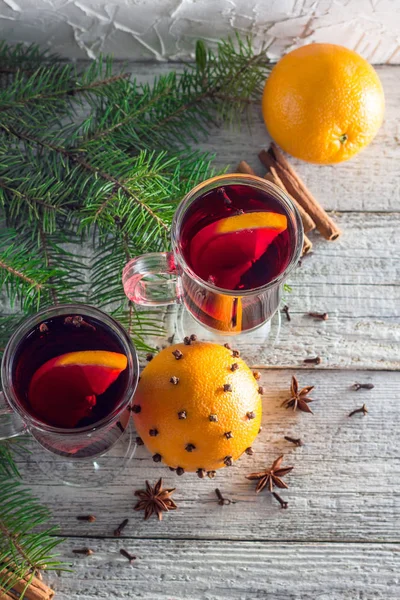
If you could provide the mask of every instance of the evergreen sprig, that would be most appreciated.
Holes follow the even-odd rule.
[[[56,536],[59,530],[55,527],[45,527],[50,518],[50,513],[25,489],[20,481],[0,479],[1,491],[0,516],[0,588],[8,592],[20,579],[26,579],[28,586],[32,578],[41,570],[45,569],[50,570],[60,567],[60,561],[56,560],[54,554],[54,548],[63,541]]]

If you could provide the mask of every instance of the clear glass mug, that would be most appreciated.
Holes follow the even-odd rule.
[[[107,453],[125,434],[130,427],[130,404],[137,386],[139,375],[139,367],[137,353],[128,335],[119,323],[101,311],[89,306],[78,304],[70,304],[46,309],[26,319],[12,335],[5,349],[1,367],[1,378],[3,391],[0,395],[0,441],[25,433],[30,433],[42,449],[46,449],[45,460],[49,461],[51,456],[62,461],[91,461]],[[16,365],[20,350],[29,335],[44,322],[56,317],[75,315],[90,318],[92,322],[99,322],[110,331],[128,360],[126,383],[120,398],[109,414],[88,426],[76,428],[66,428],[54,427],[42,421],[29,411],[16,392]],[[35,456],[39,450],[38,446],[32,451]],[[69,483],[67,473],[65,482]],[[81,484],[75,480],[70,483]]]
[[[297,264],[302,251],[304,234],[300,214],[287,194],[271,182],[252,175],[233,174],[214,177],[198,185],[185,196],[177,208],[172,224],[171,239],[172,252],[152,253],[134,258],[125,265],[122,278],[125,293],[129,299],[140,305],[153,306],[163,306],[182,302],[192,317],[204,327],[216,333],[225,334],[237,334],[250,332],[259,328],[271,319],[279,307],[284,282]],[[271,281],[260,287],[241,291],[222,289],[200,278],[186,261],[182,248],[182,227],[191,205],[200,197],[211,190],[230,185],[243,185],[265,193],[279,203],[287,214],[290,237],[290,255],[283,271]]]

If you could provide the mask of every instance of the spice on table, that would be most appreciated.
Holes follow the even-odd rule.
[[[270,492],[272,492],[274,486],[287,489],[288,485],[282,480],[282,477],[289,473],[294,468],[293,466],[285,467],[281,467],[284,456],[282,455],[274,461],[271,467],[262,471],[249,474],[246,478],[250,480],[258,480],[256,488],[256,493],[261,492],[267,485]]]
[[[363,413],[364,417],[368,412],[368,410],[365,404],[363,404],[362,407],[356,409],[350,412],[348,416],[351,417],[356,414],[359,413]]]
[[[286,316],[287,321],[291,321],[291,317],[289,313],[289,307],[290,306],[286,305],[281,309],[281,312],[285,314]]]
[[[259,153],[259,157],[262,163],[269,169],[274,168],[287,191],[313,220],[322,236],[331,241],[336,240],[341,234],[340,230],[313,196],[304,183],[287,160],[276,144],[272,143],[268,151],[263,150]]]
[[[157,514],[158,520],[162,521],[162,513],[177,509],[177,506],[171,497],[176,488],[168,489],[162,489],[163,481],[161,477],[156,484],[152,487],[147,480],[146,483],[146,490],[136,490],[135,493],[139,500],[133,509],[137,511],[144,510],[144,520],[148,520],[152,514]]]
[[[302,257],[312,252],[313,245],[310,239],[305,235],[304,234],[303,240]],[[300,265],[297,266],[301,266],[301,263]],[[299,263],[301,260],[300,258],[300,260]]]
[[[252,167],[246,162],[247,161],[241,160],[237,166],[236,171],[239,173],[251,175],[255,176],[256,174]]]
[[[274,492],[272,492],[273,497],[280,503],[281,507],[281,508],[286,509],[288,508],[288,502],[283,499],[278,493]]]
[[[284,439],[290,442],[299,447],[303,446],[304,444],[304,443],[301,438],[295,438],[288,436],[284,436]]]
[[[231,504],[235,502],[228,498],[223,497],[222,493],[221,492],[218,488],[215,489],[215,493],[216,495],[218,500],[218,504],[222,506]]]
[[[93,515],[80,515],[82,516],[77,516],[77,520],[80,521],[85,521],[91,523],[95,522],[96,521],[96,517]]]
[[[127,525],[129,521],[127,518],[123,520],[114,531],[114,536],[116,537],[120,537],[123,530]]]
[[[281,405],[287,408],[293,408],[294,412],[297,409],[304,412],[313,413],[308,404],[314,401],[307,396],[314,388],[314,386],[307,386],[299,390],[298,379],[294,376],[292,376],[291,385],[291,397],[285,400]]]
[[[371,383],[354,383],[352,387],[353,390],[357,391],[361,389],[364,389],[369,390],[374,389],[374,385]]]
[[[319,365],[321,362],[321,357],[317,356],[316,357],[308,358],[303,361],[306,364],[312,364]]]
[[[71,551],[75,554],[78,554],[88,556],[92,555],[94,552],[93,550],[87,547],[86,548],[78,549],[74,549]]]
[[[308,315],[309,316],[315,319],[320,320],[328,320],[328,313],[324,312],[324,313],[313,312],[309,312]]]
[[[4,589],[0,588],[0,600],[15,600],[23,597],[27,600],[52,600],[55,594],[54,590],[45,584],[42,580],[42,576],[40,571],[36,571],[37,575],[33,577],[31,572],[29,572],[22,578],[13,583],[11,591],[2,593]],[[10,571],[0,571],[0,576],[7,578]]]
[[[136,560],[136,556],[135,556],[131,554],[126,550],[122,548],[119,552],[120,552],[121,555],[128,559],[128,560],[131,564]]]

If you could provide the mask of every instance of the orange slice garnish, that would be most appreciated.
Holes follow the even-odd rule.
[[[31,407],[35,415],[52,426],[70,428],[77,426],[80,420],[90,415],[91,411],[96,404],[98,396],[104,393],[127,367],[127,358],[124,354],[100,350],[90,350],[67,353],[51,359],[42,365],[35,373],[29,386],[28,399]]]
[[[285,215],[271,212],[254,212],[231,216],[214,222],[201,229],[194,237],[190,246],[190,257],[193,268],[200,277],[205,280],[210,280],[219,287],[226,289],[235,289],[238,285],[242,276],[264,253],[273,240],[287,228],[287,219]]]

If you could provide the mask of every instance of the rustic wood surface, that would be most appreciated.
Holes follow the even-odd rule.
[[[62,557],[74,564],[74,572],[49,576],[60,600],[107,598],[202,600],[242,599],[339,600],[400,599],[400,461],[399,456],[400,426],[400,305],[400,210],[399,145],[400,67],[380,67],[379,71],[387,97],[386,121],[372,146],[347,164],[325,167],[293,162],[323,206],[332,211],[344,234],[337,242],[328,243],[311,234],[315,249],[290,280],[293,290],[287,299],[293,317],[290,323],[283,319],[279,343],[273,348],[255,343],[242,346],[243,356],[252,364],[262,366],[262,383],[265,387],[263,430],[254,446],[255,456],[242,458],[235,466],[219,472],[215,480],[200,481],[194,474],[180,477],[153,463],[145,449],[141,447],[123,476],[103,490],[75,490],[44,481],[33,457],[20,461],[26,480],[49,507],[67,540],[61,548]],[[246,160],[262,175],[263,170],[257,159],[258,150],[269,143],[261,118],[254,125],[252,134],[217,131],[203,147],[218,154],[218,165]],[[144,522],[133,510],[133,490],[143,487],[146,478],[153,482],[163,474],[167,486],[177,486],[175,497],[180,509],[165,516],[165,520]],[[286,479],[290,487],[281,493],[290,505],[284,511],[268,493],[254,495],[254,483],[246,480],[244,475],[269,464],[283,452],[286,464],[295,466]],[[315,385],[312,415],[290,412],[280,406],[287,396],[292,374],[298,375],[301,385]],[[169,66],[135,66],[135,70],[149,79]],[[130,521],[121,539],[113,539],[113,529],[127,516]],[[215,486],[236,503],[222,507],[216,503]],[[313,369],[304,369],[304,357],[320,355],[323,362]],[[310,311],[329,312],[328,322],[317,322],[305,315]],[[95,552],[91,557],[75,557],[72,549],[90,546]],[[118,553],[122,546],[138,557],[132,566]],[[92,524],[77,522],[76,515],[94,513],[98,519]],[[283,439],[284,434],[303,438],[304,446],[298,448]],[[366,402],[370,413],[347,417],[350,411]],[[352,391],[354,382],[372,382],[375,389]]]

